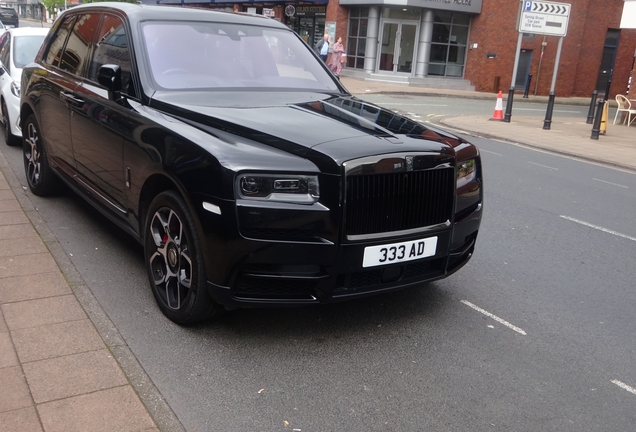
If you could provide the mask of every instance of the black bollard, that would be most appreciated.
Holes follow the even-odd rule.
[[[594,120],[593,127],[591,133],[591,137],[589,138],[597,140],[599,139],[600,127],[601,120],[604,104],[605,103],[603,99],[598,100],[598,106],[596,110],[596,114]]]
[[[529,90],[533,74],[528,74],[526,85],[524,93],[523,98],[528,98]]]
[[[596,104],[598,94],[597,90],[593,90],[592,96],[589,108],[586,123],[588,124],[593,124],[595,106]]]
[[[605,92],[604,99],[605,101],[609,101],[610,97],[609,95],[610,93],[610,89],[612,81],[612,79],[610,78],[607,83]]]
[[[544,130],[550,130],[551,126],[553,110],[554,106],[555,94],[554,92],[550,92],[546,114],[543,127]]]
[[[506,106],[506,112],[505,112],[503,121],[506,122],[510,122],[512,112],[512,108],[514,95],[514,90],[515,92],[514,86],[511,86],[509,90]]]

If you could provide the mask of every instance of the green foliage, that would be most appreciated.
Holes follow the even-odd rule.
[[[54,9],[59,6],[64,4],[63,0],[62,1],[60,5],[60,0],[40,0],[40,1],[44,6],[50,15],[54,14]]]

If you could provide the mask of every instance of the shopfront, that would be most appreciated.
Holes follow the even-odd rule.
[[[371,73],[419,78],[431,76],[448,77],[463,77],[467,52],[471,15],[481,12],[481,1],[459,0],[452,2],[425,0],[417,2],[418,6],[410,6],[416,2],[408,2],[409,6],[375,5],[359,5],[360,0],[340,0],[340,6],[350,4],[349,13],[349,33],[347,41],[348,67]]]
[[[325,32],[325,27],[326,5],[315,5],[311,6],[305,5],[301,5],[295,6],[290,4],[285,7],[285,24],[296,32],[306,42],[313,47],[323,36]]]

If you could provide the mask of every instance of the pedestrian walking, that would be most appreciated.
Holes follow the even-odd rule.
[[[322,39],[317,43],[315,47],[315,51],[319,54],[320,58],[326,63],[329,52],[329,34],[324,34],[323,39]]]
[[[329,69],[337,75],[341,73],[343,66],[346,61],[346,58],[344,46],[342,43],[342,39],[343,38],[339,37],[336,42],[333,46],[332,53],[330,57],[328,65]]]

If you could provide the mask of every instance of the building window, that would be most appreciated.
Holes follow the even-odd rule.
[[[366,49],[366,42],[369,8],[367,7],[353,7],[350,9],[349,20],[349,33],[347,39],[347,45],[346,49],[347,55],[347,67],[359,69],[364,69],[364,61]]]
[[[443,11],[435,11],[431,52],[429,62],[429,76],[442,76],[459,77],[463,76],[468,38],[470,19],[470,15]]]

